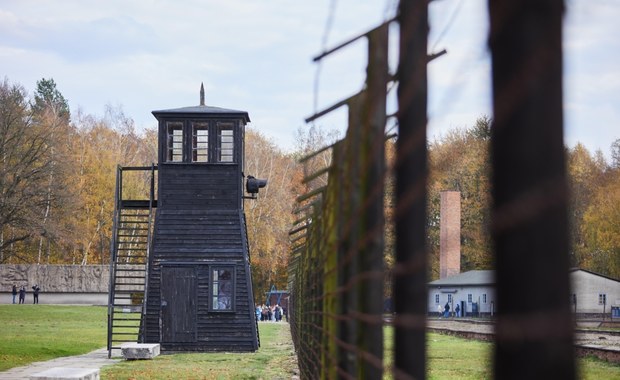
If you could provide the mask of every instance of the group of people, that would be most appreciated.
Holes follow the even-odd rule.
[[[27,286],[23,285],[18,289],[17,285],[14,284],[12,287],[12,303],[15,304],[16,302],[16,298],[19,294],[19,304],[24,304],[26,295],[26,287]],[[40,288],[36,283],[32,288],[33,300],[33,304],[39,304],[39,298]]]
[[[442,317],[447,318],[451,316],[450,311],[451,307],[448,301],[443,308],[441,305],[438,305],[438,312],[441,318]],[[456,317],[461,317],[461,311],[460,306],[457,302],[456,308],[455,306],[454,312]]]
[[[286,314],[286,310],[277,304],[273,306],[268,306],[264,304],[261,306],[256,306],[256,317],[257,321],[265,321],[280,322],[283,317],[287,317]]]

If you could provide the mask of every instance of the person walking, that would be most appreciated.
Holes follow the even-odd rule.
[[[40,287],[36,284],[32,287],[33,291],[33,304],[38,304],[39,302],[39,297]]]
[[[459,318],[460,316],[460,306],[457,302],[457,306],[455,307],[456,317]]]
[[[21,286],[19,292],[19,304],[24,304],[25,300],[25,296],[26,292],[25,286]]]
[[[438,308],[438,313],[440,318],[444,317],[443,316],[443,308],[439,303],[437,310]]]
[[[16,302],[16,297],[18,293],[17,288],[18,287],[14,284],[12,287],[12,303],[15,304]]]
[[[276,305],[275,308],[275,320],[276,322],[280,322],[281,320],[281,309],[279,305]]]
[[[449,312],[450,310],[450,306],[448,302],[447,302],[445,306],[444,307],[444,315],[447,319],[450,315]]]

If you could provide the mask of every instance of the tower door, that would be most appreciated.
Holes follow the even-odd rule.
[[[191,342],[196,342],[196,297],[197,281],[195,269],[191,267],[162,267],[161,286],[161,309],[160,313],[161,327],[161,339],[162,343]]]

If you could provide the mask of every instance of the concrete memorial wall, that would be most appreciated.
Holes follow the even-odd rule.
[[[32,264],[10,265],[0,265],[0,303],[12,303],[11,289],[14,284],[18,287],[25,286],[27,293],[25,303],[33,303],[32,287],[36,284],[40,287],[39,304],[88,304],[107,305],[107,296],[109,288],[109,265],[40,265]]]

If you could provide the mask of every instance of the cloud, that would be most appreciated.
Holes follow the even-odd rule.
[[[91,20],[61,20],[53,22],[34,19],[20,18],[8,12],[3,12],[2,19],[7,23],[0,23],[0,43],[4,46],[39,52],[45,52],[57,55],[68,62],[111,60],[122,56],[157,51],[156,32],[151,26],[143,24],[128,16],[98,18]]]
[[[350,0],[291,3],[285,0],[258,2],[243,0],[163,0],[139,1],[109,0],[103,3],[74,0],[19,0],[0,4],[0,58],[4,75],[32,90],[40,78],[53,78],[71,106],[95,115],[103,113],[106,103],[122,105],[126,114],[134,119],[138,127],[152,127],[156,125],[150,110],[197,104],[200,81],[205,83],[207,104],[249,111],[254,126],[264,130],[287,150],[297,128],[304,125],[303,118],[314,112],[315,83],[319,83],[317,111],[326,108],[360,90],[364,82],[367,49],[365,41],[361,40],[324,59],[319,66],[311,62],[313,56],[376,26],[388,16],[394,16],[394,9],[379,1],[365,2]],[[616,0],[568,0],[565,31],[565,85],[567,141],[589,140],[588,149],[607,148],[618,124],[620,83],[619,7]],[[430,27],[429,48],[436,44],[435,51],[446,48],[449,54],[429,63],[429,137],[455,127],[470,127],[480,115],[490,115],[490,63],[487,49],[488,17],[486,0],[444,0],[430,3]],[[316,122],[324,127],[344,130],[346,108]],[[391,27],[391,65],[394,72],[398,54],[398,26]],[[592,137],[592,124],[600,135]]]

